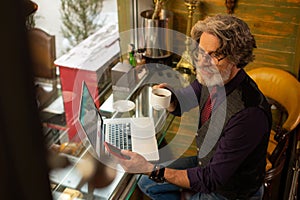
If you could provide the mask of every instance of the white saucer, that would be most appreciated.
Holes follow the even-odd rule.
[[[135,103],[129,100],[119,100],[113,103],[113,108],[115,111],[122,112],[127,112],[133,110],[135,107]]]

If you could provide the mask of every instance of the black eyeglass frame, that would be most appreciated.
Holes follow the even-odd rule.
[[[207,53],[201,48],[200,47],[196,47],[192,52],[193,57],[194,61],[198,62],[198,61],[202,59],[199,59],[199,54],[203,56],[201,57],[204,58],[208,55],[209,56],[213,59],[217,60],[216,66],[217,65],[218,65],[220,61],[226,58],[227,56],[228,55],[223,55],[223,57],[217,58],[222,55],[223,54],[221,54],[216,51],[214,51]]]

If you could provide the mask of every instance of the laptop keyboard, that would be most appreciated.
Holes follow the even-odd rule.
[[[121,149],[124,149],[131,150],[131,141],[130,134],[131,128],[130,123],[124,123],[120,124],[107,124],[108,132],[108,142],[113,145]]]

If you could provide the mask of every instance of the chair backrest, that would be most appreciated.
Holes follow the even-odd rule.
[[[56,77],[56,68],[54,64],[56,57],[55,38],[56,37],[47,33],[43,30],[38,28],[33,28],[28,30],[28,38],[29,44],[30,54],[32,58],[33,71],[36,78],[49,79],[55,79]]]
[[[290,131],[296,128],[300,121],[300,84],[296,78],[288,72],[280,69],[263,67],[261,68],[256,68],[248,71],[249,76],[256,82],[259,88],[263,93],[266,96],[274,100],[284,107],[288,113],[288,116],[282,127],[288,131]]]
[[[283,170],[286,164],[286,160],[287,150],[289,142],[290,134],[298,125],[300,121],[300,84],[296,78],[292,75],[284,70],[273,68],[261,67],[263,68],[256,68],[248,71],[249,76],[256,82],[259,88],[263,93],[267,97],[271,99],[270,103],[274,101],[284,108],[287,113],[287,117],[280,128],[275,131],[274,138],[270,138],[270,142],[275,140],[278,142],[275,148],[269,155],[267,159],[272,163],[272,167],[266,171],[266,175],[264,184],[265,188],[263,200],[267,200],[280,199],[279,197],[282,190],[281,190],[285,185],[281,183],[284,178]]]

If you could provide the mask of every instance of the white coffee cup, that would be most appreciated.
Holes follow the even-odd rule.
[[[152,91],[150,101],[151,106],[156,110],[159,110],[168,108],[170,104],[171,96],[172,92],[168,90],[163,88],[154,88],[156,89],[152,89]]]

